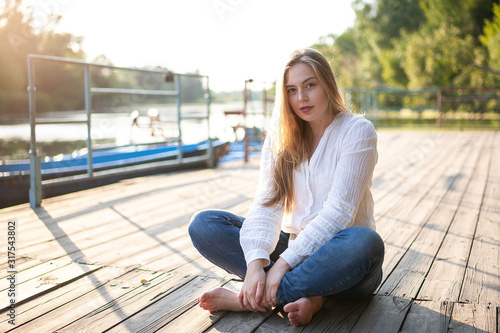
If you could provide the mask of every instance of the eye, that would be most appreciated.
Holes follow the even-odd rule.
[[[287,91],[288,94],[295,92],[297,90],[294,88],[289,88]]]
[[[308,83],[306,87],[308,88],[312,88],[312,87],[316,86],[316,83],[311,82],[309,83]]]

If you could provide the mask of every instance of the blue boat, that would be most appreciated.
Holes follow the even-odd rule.
[[[45,198],[112,183],[122,179],[191,168],[208,167],[208,160],[198,160],[194,157],[206,155],[209,148],[208,140],[194,144],[183,144],[182,149],[182,158],[190,162],[185,164],[167,163],[170,161],[174,162],[178,157],[178,144],[161,143],[152,145],[137,145],[98,150],[92,153],[94,177],[84,177],[87,172],[87,161],[88,155],[86,149],[79,150],[71,154],[63,154],[56,156],[43,158],[41,162],[42,181],[47,181],[43,188],[43,197]],[[11,206],[17,204],[28,202],[29,198],[29,172],[30,164],[28,159],[20,161],[7,161],[0,164],[0,208]],[[211,142],[214,153],[214,164],[229,152],[229,144],[216,139]],[[72,177],[72,181],[62,183],[49,180]],[[126,167],[126,172],[121,171],[115,173],[111,170]]]

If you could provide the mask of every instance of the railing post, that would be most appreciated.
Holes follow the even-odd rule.
[[[247,125],[247,111],[249,96],[249,91],[248,84],[252,82],[251,78],[250,80],[245,80],[244,93],[244,97],[243,118],[245,134],[244,139],[244,161],[247,162],[249,161],[250,137],[248,136],[250,135],[248,126]]]
[[[181,75],[176,73],[175,78],[175,85],[177,94],[176,103],[177,107],[178,137],[178,162],[182,164],[183,152],[182,141],[181,116],[182,118],[181,111]]]
[[[437,106],[438,110],[437,121],[437,127],[440,128],[441,128],[442,124],[441,125],[442,119],[442,91],[439,87],[437,94]]]
[[[374,114],[373,119],[373,123],[375,128],[379,127],[378,126],[378,90],[376,89],[374,89],[372,95],[372,103],[373,107],[372,108]]]
[[[33,209],[40,207],[42,199],[41,174],[41,160],[39,156],[37,156],[36,135],[36,114],[35,93],[36,89],[35,84],[35,66],[32,58],[28,55],[28,82],[29,104],[30,134],[30,186],[29,195],[30,207]]]
[[[215,156],[212,142],[211,138],[210,123],[210,118],[211,112],[210,108],[211,104],[211,97],[209,85],[209,78],[207,75],[206,80],[207,89],[206,87],[207,112],[207,123],[208,143],[209,165],[210,169],[215,167]]]
[[[85,97],[85,104],[87,123],[87,168],[88,176],[91,177],[93,176],[93,151],[92,147],[91,124],[91,116],[92,112],[91,99],[91,86],[90,69],[89,65],[84,65],[84,75]]]

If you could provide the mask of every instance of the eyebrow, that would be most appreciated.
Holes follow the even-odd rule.
[[[303,84],[312,79],[316,79],[316,77],[314,76],[312,76],[307,78],[300,84]],[[285,85],[285,87],[291,87],[295,85],[293,85]]]

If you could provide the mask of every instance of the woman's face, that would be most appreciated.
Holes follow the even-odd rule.
[[[299,62],[291,67],[288,71],[285,78],[285,87],[289,104],[297,116],[310,124],[313,128],[323,122],[327,122],[329,118],[328,109],[328,96],[325,90],[321,85],[312,68],[307,64]]]

